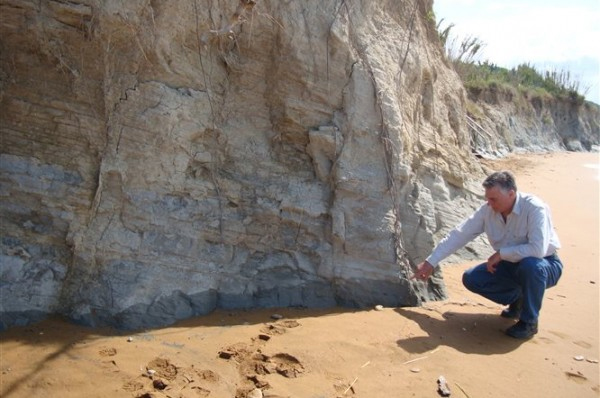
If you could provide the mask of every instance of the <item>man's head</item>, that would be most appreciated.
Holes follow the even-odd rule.
[[[485,189],[485,195],[488,205],[495,211],[507,216],[511,212],[516,200],[517,187],[513,175],[507,171],[502,171],[498,172],[495,172],[488,176],[482,185]]]

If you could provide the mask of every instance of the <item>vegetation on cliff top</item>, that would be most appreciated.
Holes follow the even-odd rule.
[[[554,98],[566,99],[579,105],[583,104],[585,100],[585,94],[589,88],[581,89],[579,81],[571,75],[569,71],[559,70],[552,70],[541,72],[529,63],[525,63],[511,69],[504,68],[487,61],[478,61],[486,44],[474,36],[469,36],[460,40],[450,34],[454,25],[450,24],[442,29],[443,18],[437,25],[437,29],[440,40],[445,49],[447,57],[463,82],[465,88],[471,92],[480,92],[487,89],[508,92],[520,92],[527,97]]]

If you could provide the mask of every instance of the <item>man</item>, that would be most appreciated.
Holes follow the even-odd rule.
[[[451,231],[435,248],[426,261],[418,265],[413,278],[426,281],[431,275],[442,260],[484,232],[495,252],[486,262],[467,270],[463,275],[463,283],[467,289],[500,304],[509,305],[501,314],[502,317],[520,319],[517,323],[506,330],[507,335],[520,339],[530,338],[537,333],[539,314],[545,289],[556,285],[562,273],[562,264],[555,251],[560,248],[559,238],[553,228],[550,211],[547,205],[535,196],[517,191],[515,180],[511,173],[504,171],[491,174],[483,183],[487,203],[482,205],[476,212]]]

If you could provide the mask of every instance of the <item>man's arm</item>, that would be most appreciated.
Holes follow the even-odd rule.
[[[419,264],[414,274],[411,278],[425,281],[429,278],[441,261],[462,247],[482,233],[484,229],[485,213],[487,205],[482,205],[475,213],[456,227],[443,239],[439,243],[425,261]]]
[[[432,267],[437,267],[441,261],[461,248],[484,232],[485,213],[487,210],[487,204],[483,205],[467,219],[448,233],[446,237],[440,241],[426,260]]]

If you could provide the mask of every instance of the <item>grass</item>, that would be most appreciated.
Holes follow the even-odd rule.
[[[557,70],[540,71],[527,62],[510,69],[502,67],[488,61],[478,61],[486,44],[472,35],[460,40],[450,34],[454,25],[450,24],[444,28],[441,20],[437,25],[438,34],[441,43],[445,49],[446,56],[451,62],[466,88],[475,93],[487,90],[496,91],[500,90],[505,93],[512,94],[521,93],[527,98],[535,98],[546,99],[555,98],[569,101],[577,105],[582,105],[585,101],[585,94],[590,88],[582,90],[579,82],[569,71]]]
[[[582,105],[585,100],[585,96],[579,93],[579,83],[572,78],[568,71],[549,71],[542,73],[529,64],[523,64],[511,69],[503,68],[488,62],[478,63],[464,63],[460,60],[452,63],[466,88],[473,91],[481,91],[486,90],[519,93],[523,94],[526,98],[536,97],[547,100],[551,98],[556,98]]]

